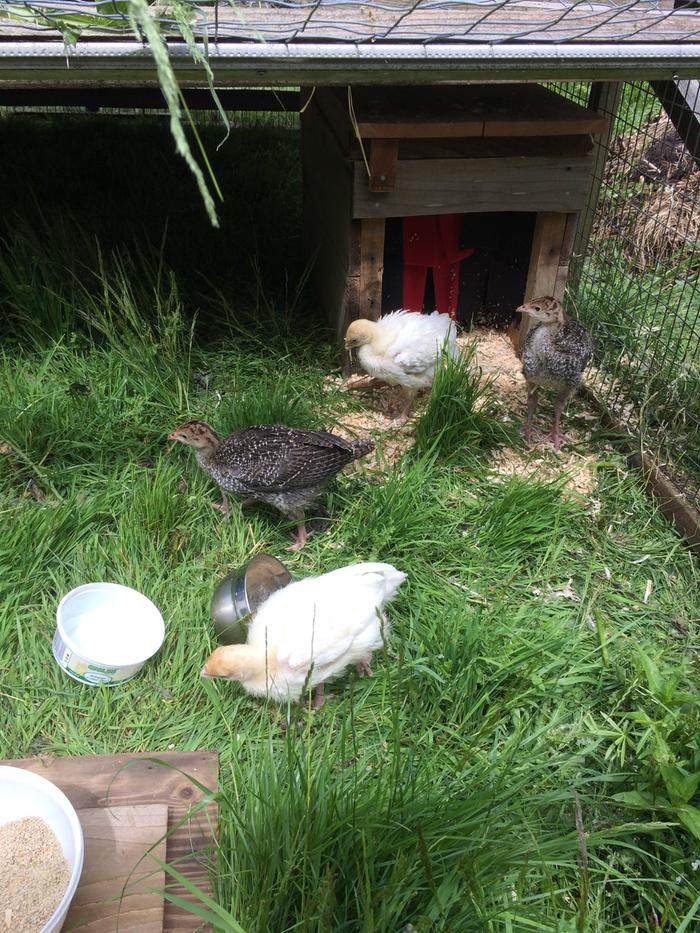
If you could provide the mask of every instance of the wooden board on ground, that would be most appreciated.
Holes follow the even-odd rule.
[[[92,808],[112,808],[125,805],[160,804],[168,807],[167,861],[191,881],[210,893],[209,870],[215,860],[216,808],[213,804],[195,814],[180,826],[176,825],[206,796],[190,779],[194,779],[213,792],[218,789],[218,754],[210,751],[186,752],[139,753],[102,756],[35,758],[0,762],[6,765],[23,768],[47,778],[63,791],[77,810]],[[166,902],[164,912],[164,930],[168,933],[191,933],[202,928],[196,917],[177,906]],[[169,885],[168,889],[189,900],[184,889]]]
[[[164,871],[151,856],[166,862],[166,841],[168,806],[160,804],[81,809],[77,811],[84,835],[84,866],[79,886],[62,929],[64,933],[75,930],[86,933],[162,933],[164,920],[164,900],[162,894],[165,884]]]

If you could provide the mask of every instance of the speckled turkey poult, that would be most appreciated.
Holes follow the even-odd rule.
[[[557,393],[554,405],[554,421],[550,437],[555,449],[559,449],[563,436],[560,431],[560,420],[563,408],[582,380],[582,375],[592,356],[593,342],[586,328],[579,322],[568,317],[559,301],[549,296],[533,299],[517,309],[532,321],[532,326],[525,339],[522,356],[524,373],[528,388],[528,410],[527,421],[523,431],[527,444],[531,441],[533,421],[540,387],[555,389]]]
[[[317,500],[326,484],[349,463],[369,453],[375,447],[371,441],[363,439],[347,441],[329,432],[291,428],[283,425],[261,425],[247,428],[232,434],[222,441],[212,427],[204,421],[192,420],[181,425],[169,435],[169,439],[194,447],[198,463],[214,480],[221,490],[223,502],[213,506],[226,514],[229,510],[227,492],[245,501],[258,501],[272,505],[297,523],[293,551],[303,547],[308,537],[304,520],[306,509]]]

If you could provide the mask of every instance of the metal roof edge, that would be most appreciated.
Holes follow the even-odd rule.
[[[444,43],[374,43],[370,44],[218,42],[202,48],[214,70],[216,83],[275,81],[289,83],[342,83],[366,80],[373,82],[428,82],[438,80],[533,80],[596,77],[622,78],[695,77],[700,69],[700,43],[506,43],[500,44]],[[21,83],[36,80],[62,84],[81,82],[132,83],[155,80],[155,68],[150,50],[138,41],[81,39],[77,46],[67,47],[59,40],[0,40],[0,82]],[[181,80],[202,82],[202,67],[194,62],[185,42],[167,41],[172,64]]]

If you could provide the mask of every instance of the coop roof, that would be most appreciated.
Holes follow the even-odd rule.
[[[202,83],[201,65],[193,61],[192,42],[215,63],[218,83],[274,84],[372,81],[498,80],[589,77],[614,78],[695,76],[700,64],[700,14],[691,9],[673,9],[674,0],[472,0],[370,0],[361,4],[337,0],[301,0],[181,2],[177,5],[159,2],[149,8],[157,18],[181,80]],[[124,2],[92,3],[75,0],[34,0],[28,3],[0,3],[0,82],[18,84],[35,81],[118,84],[152,82],[155,78],[152,54],[130,25]]]

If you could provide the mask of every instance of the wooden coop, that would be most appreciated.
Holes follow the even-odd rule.
[[[536,294],[563,295],[578,215],[588,202],[593,162],[593,134],[604,131],[607,119],[537,84],[467,84],[425,87],[326,87],[307,92],[302,118],[305,241],[313,266],[319,301],[339,334],[358,316],[373,319],[398,308],[445,311],[465,323],[486,314],[490,323],[510,324],[516,306]]]

